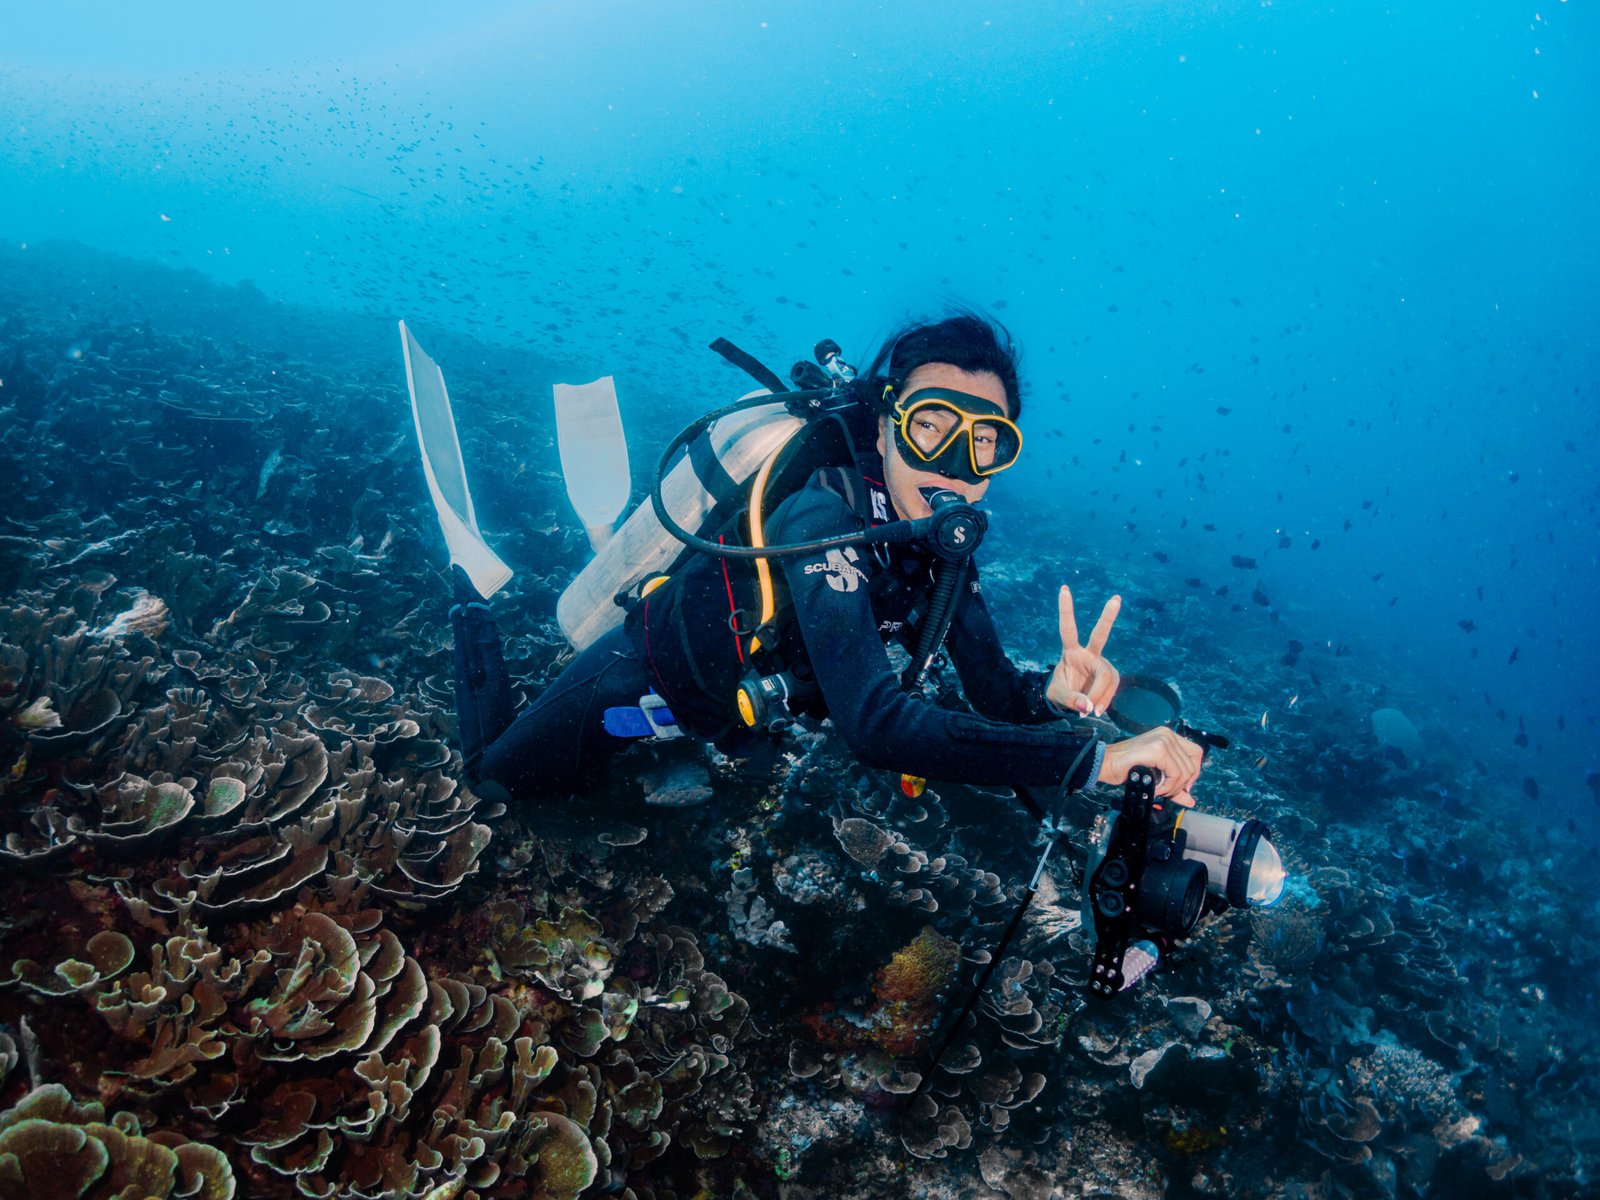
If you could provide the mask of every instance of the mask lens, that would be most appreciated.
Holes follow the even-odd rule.
[[[1015,428],[1008,423],[994,422],[977,422],[972,428],[974,464],[980,472],[987,473],[1009,466],[1014,462],[1020,449],[1020,440]]]
[[[913,408],[904,419],[907,438],[924,459],[933,459],[944,449],[954,433],[958,431],[962,421],[961,415],[947,405],[936,403],[924,403]]]

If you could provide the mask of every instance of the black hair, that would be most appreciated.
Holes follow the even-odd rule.
[[[886,340],[873,359],[865,378],[872,402],[880,411],[889,408],[882,398],[885,385],[892,385],[898,392],[907,376],[920,366],[943,362],[969,372],[986,372],[996,375],[1004,388],[1011,420],[1019,420],[1022,403],[1018,374],[1018,351],[1005,327],[991,317],[974,310],[961,309],[936,322],[918,321],[908,323]]]

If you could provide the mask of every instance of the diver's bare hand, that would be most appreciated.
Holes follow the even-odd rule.
[[[1085,646],[1079,643],[1072,594],[1064,584],[1058,594],[1059,623],[1062,651],[1047,688],[1047,697],[1058,709],[1083,714],[1092,712],[1103,714],[1116,692],[1121,677],[1103,654],[1113,624],[1120,610],[1121,598],[1115,595],[1107,602]]]
[[[1125,783],[1131,770],[1138,765],[1153,767],[1162,774],[1155,793],[1171,798],[1182,807],[1194,807],[1195,801],[1190,791],[1200,774],[1204,752],[1199,745],[1181,737],[1171,729],[1163,726],[1107,746],[1098,778],[1099,782],[1117,785]]]

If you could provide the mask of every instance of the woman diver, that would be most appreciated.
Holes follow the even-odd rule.
[[[1014,346],[1002,327],[973,313],[961,313],[936,322],[910,325],[886,342],[855,389],[846,453],[812,471],[765,516],[743,517],[746,544],[775,547],[833,541],[827,551],[756,559],[690,551],[634,604],[625,622],[585,648],[552,685],[518,715],[489,608],[456,569],[457,602],[451,610],[463,759],[478,791],[518,801],[558,798],[596,782],[616,752],[641,738],[680,732],[730,749],[769,723],[755,711],[766,695],[788,712],[829,718],[863,765],[952,782],[1080,789],[1096,782],[1121,785],[1136,764],[1161,771],[1160,793],[1187,807],[1202,764],[1201,748],[1164,727],[1110,744],[1060,723],[1066,716],[1106,711],[1120,678],[1104,654],[1121,598],[1108,601],[1086,642],[1080,642],[1070,589],[1059,589],[1060,656],[1050,671],[1020,672],[1004,652],[983,598],[975,566],[958,548],[877,528],[932,519],[936,507],[974,505],[1021,451],[1021,397]],[[949,656],[965,700],[924,697],[930,648]],[[888,650],[897,641],[913,652],[911,667],[897,674]]]

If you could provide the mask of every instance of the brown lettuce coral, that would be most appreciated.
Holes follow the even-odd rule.
[[[138,1118],[129,1112],[119,1112],[107,1124],[101,1103],[76,1104],[65,1087],[48,1083],[29,1092],[12,1108],[0,1114],[0,1194],[48,1198],[60,1196],[96,1200],[135,1196],[143,1200],[171,1197],[189,1200],[230,1200],[235,1193],[235,1179],[228,1160],[214,1148],[164,1130],[145,1137]]]

